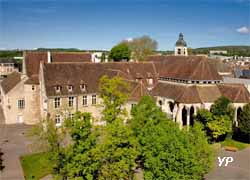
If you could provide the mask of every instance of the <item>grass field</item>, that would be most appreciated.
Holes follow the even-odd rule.
[[[239,150],[241,150],[247,147],[250,147],[250,144],[241,142],[231,139],[226,139],[225,141],[221,142],[221,145],[224,147],[229,146],[230,147],[234,147],[238,149]]]
[[[33,154],[24,156],[21,157],[21,164],[23,169],[24,175],[26,180],[30,180],[31,179],[38,180],[43,177],[49,174],[51,174],[52,170],[51,164],[48,158],[49,158],[49,153],[35,153],[37,154]]]

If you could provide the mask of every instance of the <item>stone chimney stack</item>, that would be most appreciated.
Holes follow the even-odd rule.
[[[51,63],[51,52],[49,50],[47,53],[47,62],[50,63]]]

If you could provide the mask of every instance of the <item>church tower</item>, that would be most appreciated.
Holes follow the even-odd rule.
[[[177,41],[175,45],[175,56],[188,56],[187,45],[187,44],[184,39],[183,37],[184,37],[182,33],[179,34],[179,39]]]

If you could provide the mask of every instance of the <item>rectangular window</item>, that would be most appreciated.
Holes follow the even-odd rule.
[[[18,100],[18,109],[24,109],[25,107],[25,102],[22,98],[21,100]]]
[[[55,108],[59,108],[61,104],[60,100],[61,99],[57,97],[57,98],[54,99],[54,106]]]
[[[69,107],[73,107],[74,103],[74,97],[69,97]]]
[[[92,95],[92,105],[95,105],[96,103],[96,95]]]
[[[83,106],[87,106],[87,96],[83,96]]]
[[[62,124],[61,123],[61,116],[60,115],[56,115],[55,117],[55,121],[56,125]]]

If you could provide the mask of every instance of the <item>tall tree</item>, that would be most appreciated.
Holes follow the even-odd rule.
[[[67,129],[72,141],[71,145],[63,150],[64,158],[60,160],[62,165],[59,169],[59,173],[61,176],[61,178],[78,179],[85,179],[90,180],[97,179],[98,175],[98,170],[100,166],[100,157],[101,151],[100,153],[97,147],[99,131],[92,127],[91,120],[91,115],[88,113],[83,113],[77,112],[74,116],[74,118],[66,120],[65,125]]]
[[[217,116],[228,115],[232,121],[234,117],[234,110],[232,106],[231,105],[231,101],[227,98],[223,96],[219,98],[218,98],[211,107],[211,113],[212,111],[213,115]]]
[[[180,130],[177,124],[172,121],[167,119],[165,114],[157,106],[152,98],[147,96],[142,98],[138,105],[132,110],[132,118],[130,123],[135,135],[138,138],[140,146],[140,155],[137,160],[141,165],[144,170],[144,179],[148,180],[155,179],[201,179],[206,172],[210,169],[212,162],[212,150],[208,144],[204,133],[199,125],[195,125],[195,128],[190,128],[190,131]]]
[[[243,108],[242,112],[240,113],[239,120],[239,127],[240,131],[248,135],[250,140],[250,103],[246,105]]]
[[[207,134],[210,138],[210,140],[220,140],[221,137],[225,138],[227,134],[228,135],[231,135],[232,131],[232,124],[234,116],[234,110],[232,106],[231,105],[231,101],[225,97],[219,97],[211,107],[211,111],[209,111],[205,109],[200,109],[197,113],[196,117],[195,117],[197,121],[201,122],[203,124],[205,131],[206,129]]]
[[[99,179],[133,179],[135,166],[135,160],[137,156],[137,140],[132,134],[130,127],[125,124],[126,112],[122,107],[127,100],[129,93],[129,89],[128,85],[124,80],[119,77],[114,77],[110,79],[106,76],[103,76],[100,81],[100,93],[103,100],[104,107],[103,114],[103,119],[107,124],[102,138],[101,149],[102,155],[101,166],[99,170],[100,174]]]
[[[129,92],[130,88],[128,83],[124,81],[121,77],[114,77],[110,79],[109,77],[105,75],[106,76],[101,77],[99,87],[100,95],[103,101],[104,107],[104,109],[102,113],[103,114],[103,118],[107,123],[111,123],[112,122],[120,116],[122,116],[126,115],[126,110],[122,107],[127,100],[129,96]]]
[[[123,43],[121,43],[117,45],[112,48],[109,55],[109,60],[118,61],[129,61],[131,56],[131,52],[127,44]]]
[[[132,52],[132,56],[133,60],[140,61],[145,60],[145,57],[149,55],[153,54],[154,51],[157,50],[158,45],[157,41],[146,35],[144,35],[144,36],[132,39],[131,41],[123,41],[128,45]]]

